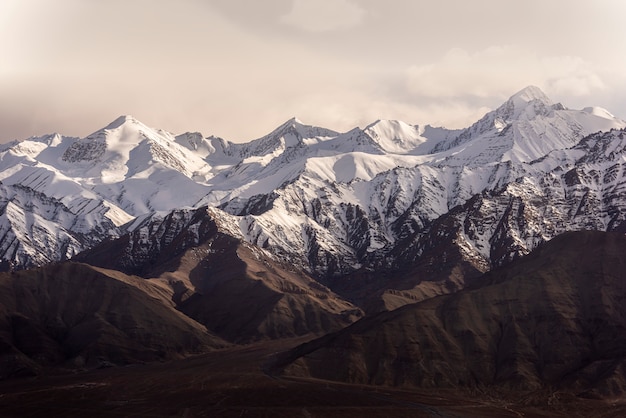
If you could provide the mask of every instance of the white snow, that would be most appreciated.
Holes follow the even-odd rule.
[[[426,142],[427,138],[423,137],[419,127],[410,125],[401,121],[393,120],[379,120],[365,128],[365,132],[379,145],[381,149],[388,153],[401,154],[406,154],[412,152],[419,146]]]
[[[385,252],[396,240],[401,220],[417,229],[478,194],[499,189],[521,177],[539,178],[563,186],[560,176],[587,153],[576,146],[582,138],[595,132],[626,128],[626,123],[597,106],[574,111],[553,103],[537,87],[527,87],[467,129],[459,130],[413,125],[393,120],[379,120],[362,129],[357,128],[345,133],[307,125],[294,117],[263,137],[246,144],[237,144],[196,133],[177,135],[148,127],[131,116],[123,116],[85,138],[71,138],[56,134],[14,142],[0,148],[0,181],[7,187],[24,187],[25,192],[6,189],[4,228],[15,233],[22,252],[34,258],[41,242],[54,247],[52,237],[63,237],[75,252],[84,244],[74,242],[73,234],[86,233],[91,229],[109,229],[115,235],[125,223],[130,230],[140,227],[151,214],[163,214],[180,207],[221,206],[212,213],[231,233],[251,243],[268,246],[275,254],[294,255],[304,261],[312,250],[328,255],[353,268],[361,264],[355,247],[362,244],[367,253]],[[484,226],[473,239],[467,235],[459,237],[469,251],[488,257],[490,227]],[[21,206],[10,199],[22,193],[40,193],[37,198],[55,203]],[[603,146],[604,158],[624,159],[620,140]],[[250,215],[248,204],[265,196],[261,214]],[[51,218],[39,213],[27,217],[25,207],[62,214]],[[480,210],[498,210],[498,205],[492,202]],[[602,164],[593,170],[608,171]],[[39,245],[28,241],[36,235]],[[585,179],[588,188],[596,183]],[[606,187],[618,184],[609,180]]]

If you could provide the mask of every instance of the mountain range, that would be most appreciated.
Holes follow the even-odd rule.
[[[529,390],[561,383],[604,397],[623,393],[623,352],[608,337],[626,327],[620,303],[624,287],[618,256],[626,226],[626,122],[595,106],[575,111],[552,101],[539,89],[531,85],[467,128],[454,130],[385,119],[342,133],[290,119],[264,137],[242,144],[198,133],[175,134],[148,127],[131,116],[123,116],[83,139],[53,134],[0,145],[0,339],[3,355],[13,360],[0,369],[0,377],[36,374],[51,367],[77,369],[168,359],[260,341],[320,337],[278,358],[272,372],[356,383],[428,387],[475,387],[490,385]],[[586,349],[551,354],[547,347],[564,339]]]
[[[138,230],[152,217],[162,217],[172,210],[208,206],[218,209],[223,222],[230,225],[231,233],[322,280],[369,268],[395,267],[426,250],[429,233],[439,220],[473,201],[474,211],[480,212],[480,204],[489,206],[492,225],[468,226],[454,238],[481,270],[527,251],[564,230],[585,227],[614,230],[621,220],[618,206],[621,171],[615,166],[626,123],[600,108],[571,110],[551,101],[537,87],[527,87],[467,129],[457,130],[410,125],[399,121],[380,121],[341,134],[291,119],[266,136],[242,145],[195,133],[176,135],[148,127],[130,116],[123,116],[85,138],[71,138],[56,134],[5,144],[0,147],[0,170],[2,213],[0,220],[0,256],[7,271],[68,259],[98,242]],[[523,201],[524,219],[539,221],[503,234],[496,227]],[[587,219],[586,204],[602,200],[601,216]],[[576,212],[558,210],[562,205],[577,206]],[[506,240],[509,247],[503,250],[497,240]],[[593,139],[580,140],[602,131]]]

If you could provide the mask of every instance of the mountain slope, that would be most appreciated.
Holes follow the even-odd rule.
[[[104,243],[79,255],[75,259],[95,265],[113,268],[151,278],[172,290],[172,300],[180,311],[205,325],[213,332],[230,341],[239,342],[290,337],[312,333],[318,335],[346,326],[362,315],[360,310],[302,272],[280,262],[265,250],[246,243],[238,233],[238,219],[217,209],[205,207],[193,210],[177,210],[164,217],[152,216],[133,226],[133,232],[125,235],[114,241]]]
[[[74,263],[64,263],[26,271],[0,274],[0,354],[5,360],[0,368],[1,378],[37,374],[46,368],[59,367],[70,369],[80,369],[168,359],[225,346],[225,342],[207,332],[205,328],[176,310],[166,289],[156,283],[117,272]]]
[[[117,236],[123,232],[121,227],[138,216],[158,210],[171,210],[179,206],[192,205],[207,193],[207,186],[202,182],[212,176],[210,168],[201,156],[179,144],[173,135],[149,128],[130,116],[122,116],[106,127],[82,139],[52,135],[6,144],[0,150],[1,169],[0,179],[5,187],[4,200],[20,205],[15,199],[16,193],[6,191],[12,189],[26,190],[49,202],[55,201],[66,214],[64,223],[60,225],[52,224],[47,215],[38,211],[41,205],[30,205],[25,213],[32,213],[37,220],[40,216],[48,221],[49,227],[32,229],[27,221],[5,223],[5,240],[11,237],[12,246],[21,248],[16,256],[5,247],[2,258],[16,269],[53,261],[64,260],[104,239]],[[67,238],[49,239],[45,235],[73,236],[80,235],[84,238],[69,244],[69,250],[59,252],[58,247],[68,247]],[[50,248],[42,249],[32,242],[49,242]],[[27,231],[30,238],[24,238]]]
[[[383,274],[387,265],[392,265],[389,280],[375,280],[363,285],[336,282],[331,286],[341,294],[352,294],[357,287],[367,299],[360,299],[372,309],[390,309],[435,295],[450,292],[462,288],[480,273],[509,262],[528,253],[538,245],[564,232],[581,230],[624,231],[626,218],[624,165],[625,133],[622,129],[588,136],[575,147],[553,153],[524,167],[515,180],[477,194],[430,222],[417,224],[414,217],[401,218],[405,233],[375,271],[374,276]]]
[[[21,184],[7,185],[0,183],[0,252],[4,255],[0,267],[0,271],[41,265],[62,259],[67,259],[107,237],[116,236],[117,228],[110,219],[97,213],[75,214],[60,201],[45,195]]]
[[[557,237],[525,258],[487,274],[476,288],[436,298],[364,319],[344,330],[298,347],[284,357],[282,366],[287,374],[367,384],[433,387],[505,387],[514,390],[533,390],[551,387],[595,396],[610,397],[623,393],[626,388],[626,312],[623,301],[626,296],[625,260],[626,239],[622,234],[593,232],[576,232]]]

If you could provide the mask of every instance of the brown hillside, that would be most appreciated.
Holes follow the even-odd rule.
[[[319,335],[345,327],[361,316],[360,310],[301,272],[291,271],[281,264],[270,259],[261,251],[225,235],[220,235],[209,244],[191,249],[178,259],[176,268],[161,274],[159,279],[176,289],[175,299],[181,311],[227,340],[240,343],[263,339],[285,338],[313,333]]]
[[[3,360],[0,364],[0,377],[38,373],[39,368],[64,366],[73,369],[98,367],[173,358],[226,345],[223,341],[207,332],[205,328],[176,310],[170,300],[172,296],[158,286],[144,279],[75,263],[63,263],[38,269],[0,274],[0,354]]]
[[[566,389],[591,396],[612,397],[626,394],[626,249],[626,237],[617,233],[577,232],[563,235],[540,247],[530,255],[506,267],[485,275],[474,289],[436,298],[364,319],[342,331],[301,346],[282,359],[285,373],[347,382],[383,385],[433,387],[490,387],[531,390],[552,387]]]
[[[174,213],[118,240],[107,242],[79,255],[76,259],[86,263],[137,274],[159,284],[171,293],[171,300],[179,310],[207,327],[211,331],[232,342],[243,343],[266,339],[286,338],[309,334],[320,335],[343,328],[362,316],[361,310],[337,295],[305,273],[278,261],[266,251],[232,236],[222,225],[223,221],[210,208],[201,208],[190,212]]]

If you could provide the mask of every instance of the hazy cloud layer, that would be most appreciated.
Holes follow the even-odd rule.
[[[503,2],[495,0],[418,2],[410,0],[207,0],[1,0],[0,5],[0,142],[56,131],[81,137],[103,126],[121,114],[132,114],[147,124],[175,132],[194,130],[242,142],[261,136],[291,117],[343,131],[381,118],[464,127],[526,85],[536,84],[555,100],[573,108],[599,104],[623,119],[626,115],[626,55],[621,44],[626,37],[626,27],[621,20],[626,11],[626,4],[620,0]]]
[[[363,9],[354,3],[347,0],[293,0],[292,8],[288,14],[281,16],[280,21],[287,24],[306,31],[317,32],[344,30],[348,29],[362,23],[365,13]]]

